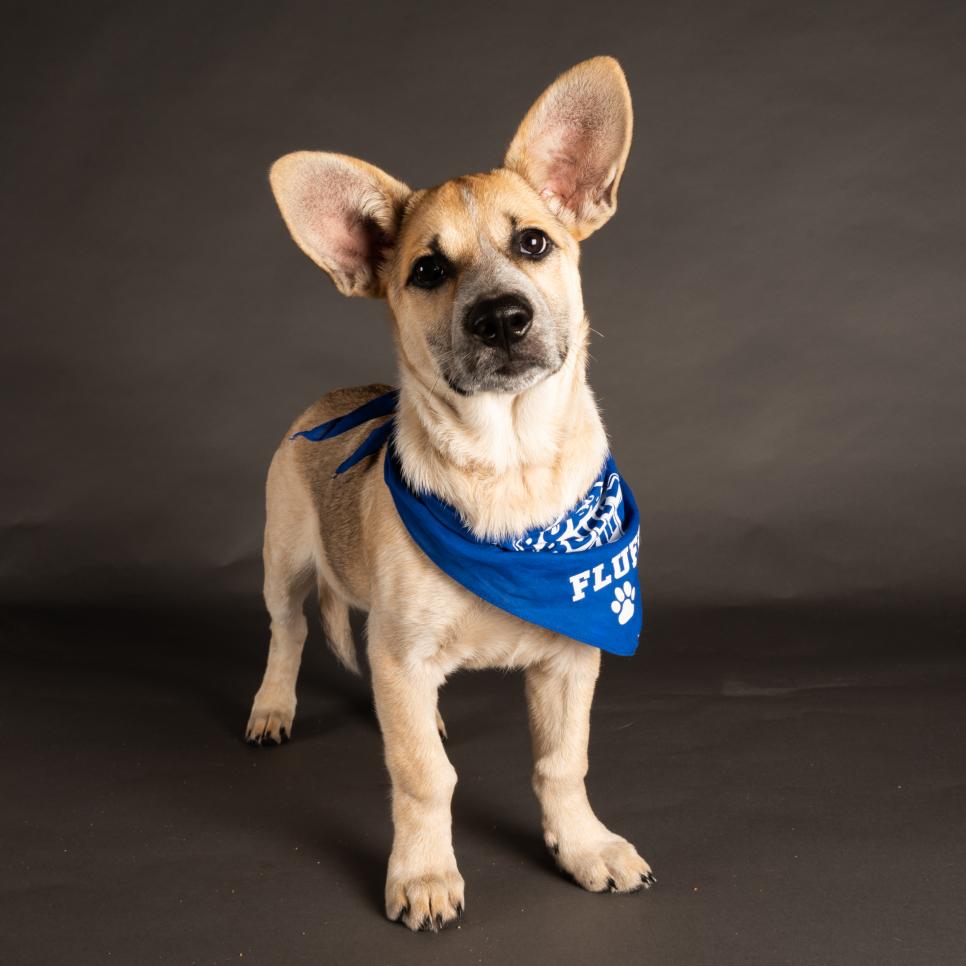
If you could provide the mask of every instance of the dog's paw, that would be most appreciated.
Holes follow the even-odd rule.
[[[288,709],[282,709],[276,708],[268,709],[256,703],[252,710],[245,732],[245,740],[252,745],[260,745],[281,744],[291,737],[294,714],[294,708]]]
[[[647,862],[641,858],[632,844],[617,836],[589,846],[568,847],[566,843],[548,839],[548,845],[553,853],[559,866],[584,888],[593,892],[631,893],[643,888],[648,889],[657,881]]]
[[[464,882],[456,868],[444,873],[407,877],[388,877],[386,888],[386,912],[389,919],[401,922],[413,931],[438,931],[451,922],[462,917],[464,906]]]

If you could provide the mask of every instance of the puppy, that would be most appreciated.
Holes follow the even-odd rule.
[[[318,424],[328,427],[391,390],[387,385],[342,389],[327,394],[299,416],[273,458],[268,476],[264,598],[272,621],[268,662],[247,726],[248,741],[279,744],[292,733],[298,668],[307,629],[302,603],[315,586],[328,641],[343,665],[359,671],[348,616],[351,607],[368,612],[368,653],[376,709],[392,785],[393,844],[385,889],[386,914],[413,929],[438,929],[464,913],[464,884],[452,849],[450,804],[457,776],[444,751],[436,693],[448,675],[460,668],[523,668],[535,759],[532,783],[541,806],[544,839],[560,866],[588,891],[632,892],[657,880],[632,844],[603,825],[589,804],[585,787],[590,711],[602,647],[523,619],[455,580],[416,542],[388,485],[392,459],[409,492],[428,494],[455,513],[472,540],[503,542],[560,520],[592,490],[609,451],[605,431],[585,374],[589,328],[582,301],[578,244],[612,217],[633,128],[630,94],[617,61],[600,56],[579,64],[558,78],[531,107],[511,143],[501,168],[415,191],[367,162],[331,153],[296,152],[275,162],[269,179],[283,217],[297,245],[328,273],[343,294],[387,298],[398,356],[399,392],[392,409],[316,443],[296,435]],[[598,567],[569,577],[568,601],[586,600],[603,586],[622,625],[635,608],[633,587]],[[392,442],[377,449],[359,447],[391,417]]]

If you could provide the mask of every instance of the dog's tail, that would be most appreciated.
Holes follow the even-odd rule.
[[[341,600],[320,576],[318,582],[318,595],[320,612],[324,631],[330,647],[340,662],[349,670],[357,674],[361,673],[358,661],[357,652],[349,620],[349,609],[347,604]]]

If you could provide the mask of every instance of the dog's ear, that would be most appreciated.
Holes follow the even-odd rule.
[[[566,224],[578,239],[583,239],[605,223],[615,212],[618,187],[630,147],[632,127],[632,111],[630,93],[622,70],[617,61],[609,57],[597,57],[578,64],[560,76],[534,103],[517,131],[504,160],[505,167],[518,173],[539,193],[553,213]]]
[[[381,170],[358,159],[332,153],[296,152],[277,160],[270,170],[270,183],[284,220],[294,240],[306,254],[329,274],[344,295],[383,296],[385,287],[381,271],[387,251],[394,245],[401,217],[410,189]]]

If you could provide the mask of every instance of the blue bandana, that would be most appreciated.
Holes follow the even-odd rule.
[[[484,600],[520,618],[611,653],[628,656],[635,652],[642,623],[638,570],[639,516],[633,495],[609,454],[596,481],[579,504],[546,527],[535,529],[508,540],[493,542],[480,540],[465,525],[456,510],[432,494],[414,492],[404,480],[392,437],[394,419],[375,428],[360,446],[336,469],[337,476],[388,444],[383,473],[400,518],[415,543],[447,575]],[[372,419],[396,413],[398,390],[373,399],[351,413],[292,436],[317,441],[337,436]]]

